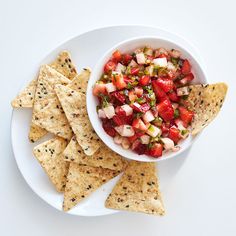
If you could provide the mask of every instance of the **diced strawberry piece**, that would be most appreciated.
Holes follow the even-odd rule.
[[[124,120],[123,116],[114,115],[116,116],[112,116],[114,117],[112,118],[115,124],[118,126],[126,124],[125,119]]]
[[[128,65],[132,59],[132,56],[129,54],[123,54],[122,57],[122,62],[124,65]]]
[[[150,109],[150,105],[147,103],[142,104],[142,105],[135,103],[132,105],[132,107],[135,111],[144,113],[148,111]]]
[[[163,145],[159,143],[155,143],[148,151],[148,154],[153,157],[157,158],[161,156],[162,156],[163,146]]]
[[[116,92],[113,92],[110,94],[112,98],[113,97],[122,104],[124,104],[126,99],[124,94],[120,94],[122,93],[118,91],[114,91]]]
[[[114,74],[112,78],[112,81],[115,86],[120,90],[126,88],[127,85],[125,81],[124,82],[124,78],[123,75],[119,74]]]
[[[131,147],[133,151],[140,155],[144,154],[145,153],[147,149],[147,145],[143,144],[142,144],[140,140],[136,140],[132,145],[132,147]]]
[[[139,117],[138,119],[134,119],[132,123],[132,127],[139,130],[144,131],[148,130],[147,129],[147,127],[144,123]]]
[[[105,64],[104,68],[104,72],[107,73],[108,73],[116,69],[116,65],[117,65],[114,61],[110,60]]]
[[[151,79],[150,76],[146,75],[144,75],[139,79],[139,83],[141,86],[145,86],[149,84]]]
[[[157,80],[153,80],[152,82],[152,86],[155,94],[158,100],[161,101],[165,99],[166,99],[167,95],[166,94],[159,85],[158,86]]]
[[[158,111],[158,113],[161,117],[162,118],[166,121],[169,121],[173,119],[174,117],[174,110],[172,106],[170,101],[169,100],[165,100],[161,102],[156,106],[156,107]]]
[[[113,52],[112,56],[114,61],[119,62],[121,61],[122,57],[121,52],[119,50],[115,50],[117,51]]]
[[[134,90],[130,90],[132,91],[129,91],[128,97],[129,95],[129,100],[132,102],[136,100],[137,99],[137,95],[135,94]]]
[[[164,77],[166,78],[158,78],[156,81],[157,85],[166,93],[170,91],[171,89],[172,91],[174,87],[174,83],[171,79]]]
[[[169,99],[174,102],[178,102],[180,98],[178,97],[176,92],[174,91],[170,91],[168,94]]]
[[[135,94],[139,97],[141,97],[143,94],[143,89],[140,87],[135,87],[134,90]]]
[[[126,112],[119,106],[118,105],[115,109],[116,114],[119,116],[126,116]]]
[[[101,94],[107,94],[106,88],[105,84],[99,83],[97,83],[93,88],[93,95],[98,96]]]
[[[103,128],[108,135],[112,137],[114,137],[116,134],[116,132],[112,124],[112,121],[108,119],[104,119],[103,118],[102,123]]]
[[[186,75],[190,73],[191,71],[191,66],[188,60],[186,59],[185,59],[182,66],[181,71],[184,75]]]
[[[173,140],[175,144],[177,144],[181,138],[180,133],[180,132],[176,127],[172,126],[169,130],[168,137],[169,138]]]
[[[133,75],[137,75],[138,74],[140,69],[138,68],[140,67],[133,67],[132,69],[131,67],[130,74]]]
[[[124,82],[128,84],[128,83],[132,83],[133,82],[131,78],[130,79],[127,75],[123,75]]]
[[[145,134],[141,132],[136,132],[133,136],[129,137],[128,138],[131,143],[132,143],[137,139],[143,135]]]
[[[187,124],[191,123],[192,120],[194,115],[194,112],[191,111],[182,106],[180,106],[178,107],[180,115],[180,119],[185,123]]]
[[[161,127],[162,133],[162,135],[167,135],[169,131],[169,129],[168,125],[165,124],[167,123],[162,123]]]
[[[185,76],[185,77],[180,80],[179,79],[179,83],[182,85],[185,85],[189,83],[194,79],[194,75],[191,73]]]

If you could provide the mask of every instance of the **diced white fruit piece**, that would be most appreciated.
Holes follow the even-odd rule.
[[[150,110],[146,112],[142,117],[143,121],[146,123],[148,123],[154,120],[155,118],[152,112],[152,110],[151,112]]]
[[[129,67],[135,67],[139,65],[133,60],[132,59],[128,66]]]
[[[153,76],[154,68],[154,67],[155,66],[151,65],[147,67],[146,66],[145,71],[148,75]]]
[[[161,141],[163,142],[164,146],[164,147],[166,150],[170,150],[174,148],[174,143],[171,139],[167,138],[162,138]]]
[[[150,138],[150,136],[148,135],[142,135],[140,138],[142,144],[149,144]]]
[[[125,72],[126,68],[126,66],[125,66],[120,63],[118,63],[116,67],[115,71],[119,72],[117,73]]]
[[[152,137],[155,137],[161,133],[161,130],[157,127],[153,125],[150,125],[147,131],[145,132]]]
[[[180,120],[175,121],[176,124],[178,129],[179,129],[180,131],[185,130],[187,129],[183,126],[183,122]]]
[[[144,53],[141,52],[141,53],[136,54],[137,63],[140,64],[145,64],[146,60]]]
[[[167,64],[167,69],[172,71],[176,71],[176,68],[173,63],[169,62]]]
[[[161,67],[167,67],[167,60],[164,56],[163,58],[157,58],[153,60],[153,63],[158,66]]]
[[[110,93],[116,91],[116,88],[114,84],[112,83],[108,83],[106,84],[105,85],[106,89],[108,93]]]
[[[122,142],[121,144],[124,149],[129,149],[131,145],[130,140],[129,142],[128,138],[124,138],[123,137]]]
[[[178,88],[177,91],[177,96],[179,96],[188,95],[189,93],[189,88],[187,87],[180,87],[182,88]]]
[[[103,107],[103,111],[104,111],[107,118],[110,119],[115,115],[115,110],[113,106],[111,105],[108,106],[104,108]]]
[[[173,152],[176,152],[180,150],[180,146],[174,146],[172,149]]]
[[[172,107],[175,109],[177,109],[179,105],[178,103],[172,103]]]
[[[139,103],[135,102],[134,101],[133,106],[134,106],[138,108],[142,107],[141,106]]]
[[[123,105],[121,107],[125,112],[127,117],[128,116],[129,116],[133,114],[133,109],[127,104]]]
[[[133,128],[131,127],[133,126],[127,125],[120,125],[122,126],[115,127],[115,130],[123,137],[130,137],[134,135],[134,133],[135,133]]]
[[[123,139],[123,137],[117,134],[113,139],[116,144],[121,144]]]
[[[100,118],[106,118],[106,115],[103,109],[99,109],[98,112],[99,119]]]

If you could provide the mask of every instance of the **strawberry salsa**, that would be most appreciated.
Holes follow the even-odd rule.
[[[102,121],[102,125],[106,133],[113,138],[115,143],[120,145],[125,149],[131,149],[138,154],[145,154],[155,158],[162,156],[163,151],[177,151],[181,148],[177,145],[180,140],[187,138],[189,132],[188,128],[193,118],[194,113],[186,108],[187,104],[188,89],[183,86],[187,85],[195,78],[191,71],[191,65],[189,61],[181,57],[180,51],[174,49],[170,50],[163,48],[153,49],[149,47],[136,49],[132,54],[123,54],[118,50],[115,51],[109,61],[105,64],[103,74],[93,87],[93,94],[98,98],[99,104],[96,109],[99,117]]]

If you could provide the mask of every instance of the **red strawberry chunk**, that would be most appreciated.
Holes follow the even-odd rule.
[[[194,79],[194,75],[191,73],[187,75],[178,82],[182,85],[185,85],[189,83]]]
[[[181,138],[180,133],[180,132],[176,127],[172,126],[169,130],[168,138],[169,138],[173,140],[175,144],[177,144]]]
[[[140,78],[139,83],[141,86],[145,86],[148,85],[151,79],[150,76],[146,75],[144,75]]]
[[[165,99],[166,99],[167,95],[166,94],[159,85],[158,86],[157,80],[153,80],[152,82],[152,86],[157,99],[160,101],[161,101]]]
[[[117,91],[113,92],[110,94],[110,95],[120,102],[122,104],[124,104],[126,99],[124,94],[121,94],[121,92]]]
[[[148,153],[150,156],[158,158],[158,157],[162,156],[163,147],[162,144],[158,143],[155,143],[148,151]]]
[[[138,68],[140,67],[133,67],[132,69],[131,67],[130,74],[133,75],[138,75],[140,69]]]
[[[180,98],[178,97],[176,92],[174,91],[170,91],[168,94],[169,99],[174,102],[178,102]]]
[[[188,60],[186,60],[188,59],[184,60],[181,70],[181,72],[185,75],[189,74],[191,71],[191,66]]]
[[[156,81],[157,85],[166,93],[172,90],[173,90],[174,86],[174,83],[171,79],[167,78],[158,78]]]
[[[132,147],[131,147],[133,151],[134,151],[138,154],[140,155],[145,154],[145,153],[147,149],[147,145],[143,144],[142,144],[140,140],[136,140],[132,145]]]
[[[102,123],[103,128],[108,135],[112,137],[114,137],[116,134],[116,132],[114,128],[113,129],[112,121],[108,119],[104,119],[103,118]]]
[[[191,123],[192,120],[194,115],[194,112],[191,111],[182,106],[179,106],[179,108],[180,118],[183,122],[187,124]]]
[[[156,106],[156,107],[158,111],[158,113],[161,117],[162,118],[166,121],[171,121],[174,117],[174,110],[172,106],[170,101],[169,100],[165,100],[161,102]]]

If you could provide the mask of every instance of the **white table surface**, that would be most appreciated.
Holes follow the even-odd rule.
[[[236,235],[236,183],[235,127],[236,113],[235,109],[236,99],[236,78],[235,74],[236,62],[236,33],[235,26],[236,18],[234,1],[208,1],[204,0],[192,1],[183,0],[173,1],[157,1],[146,0],[141,2],[124,0],[116,1],[106,0],[95,1],[90,0],[82,1],[77,0],[27,1],[0,0],[0,91],[1,116],[0,121],[0,158],[1,162],[0,173],[0,236],[17,235],[42,235],[46,236],[77,235],[137,235],[179,235],[183,236],[208,235]],[[159,27],[179,34],[192,42],[198,49],[205,63],[206,70],[210,82],[223,81],[227,82],[230,88],[226,101],[220,114],[214,122],[207,128],[188,153],[185,161],[168,186],[164,190],[164,198],[167,214],[163,218],[131,213],[121,213],[109,216],[87,218],[68,215],[58,211],[49,206],[33,193],[22,177],[16,165],[12,151],[10,139],[11,100],[19,89],[25,82],[28,68],[37,66],[39,62],[49,51],[62,42],[74,36],[89,30],[110,25],[119,25],[122,24],[143,24]]]

